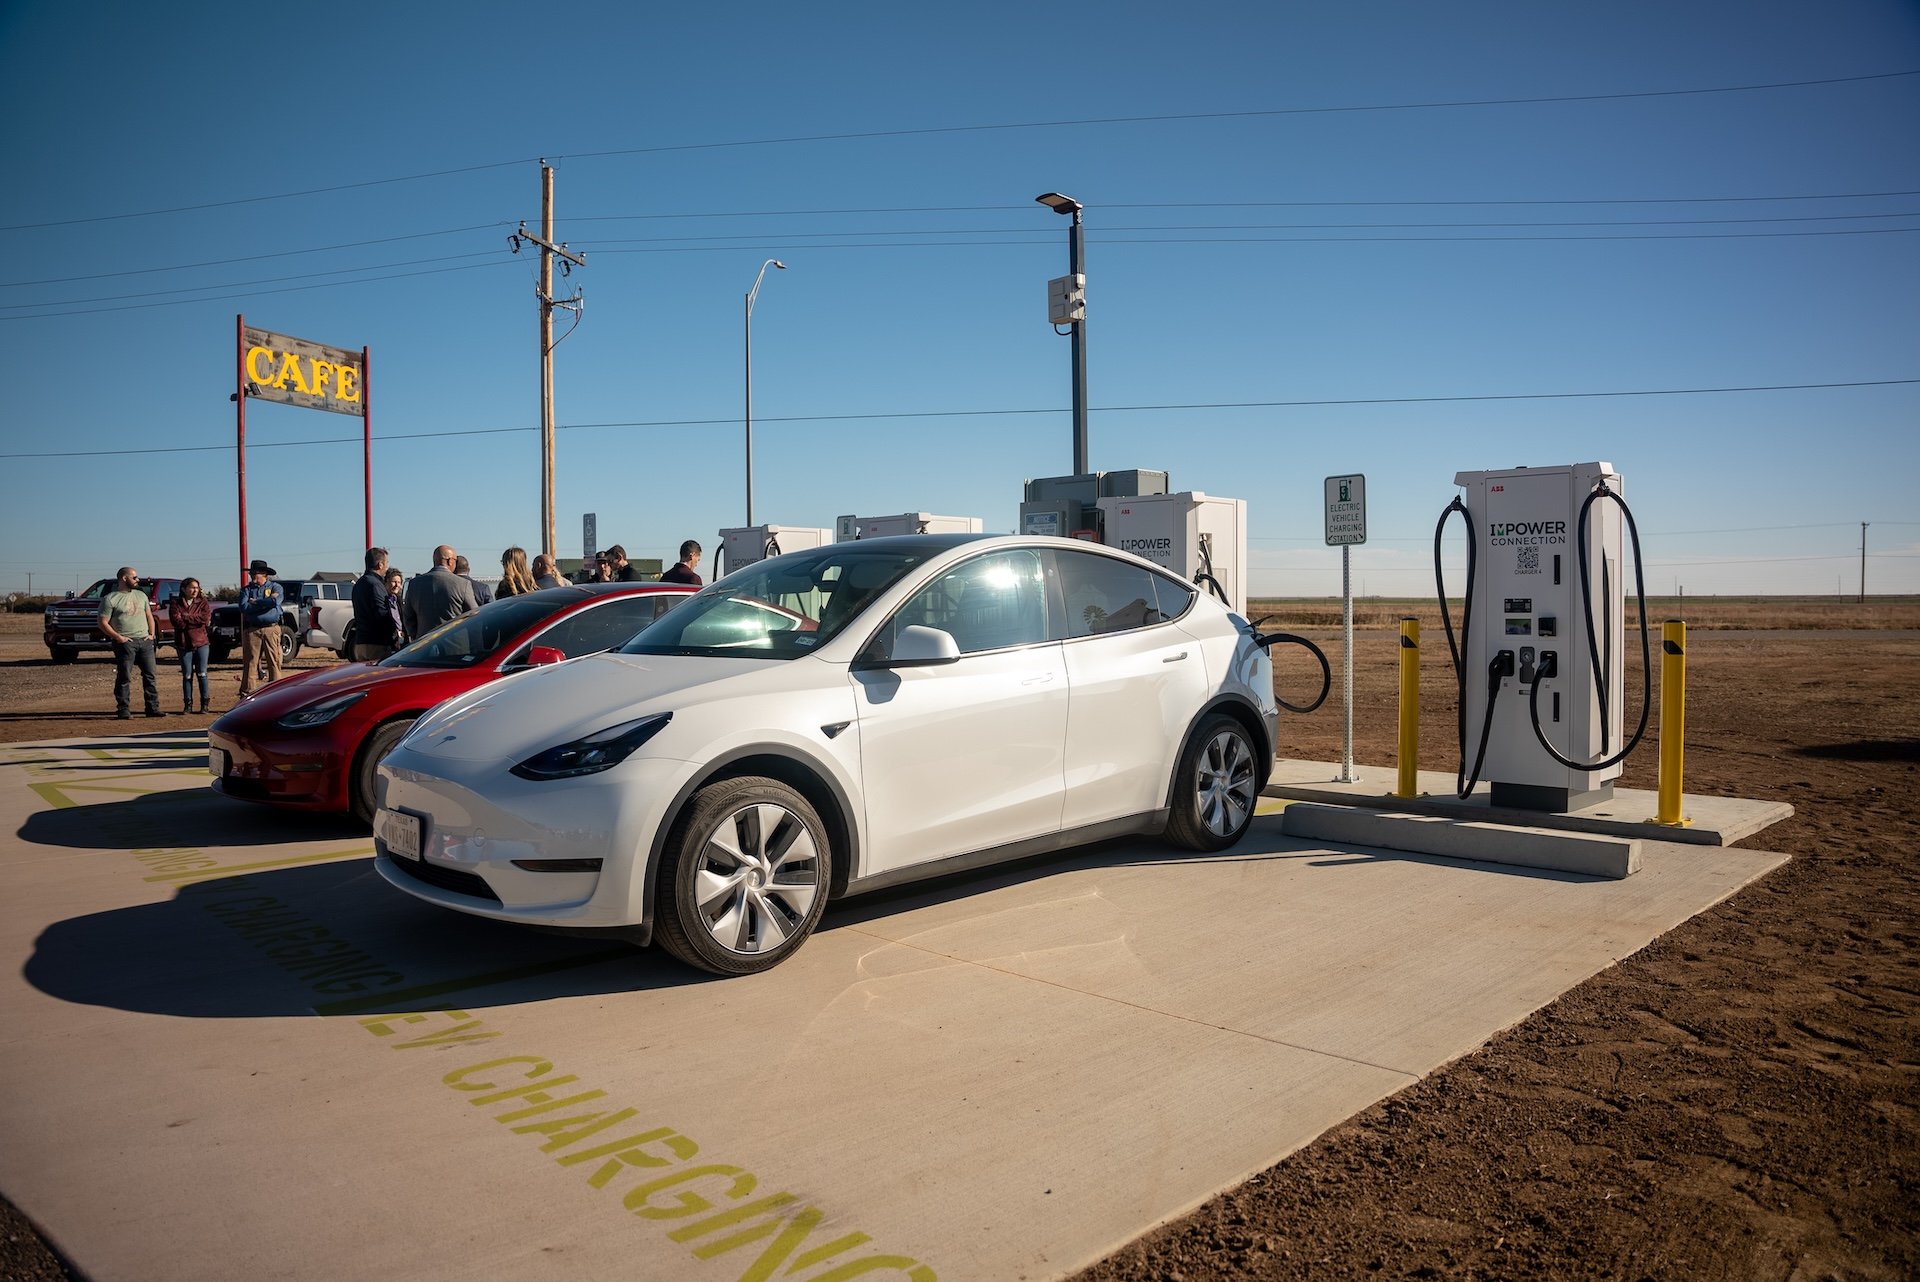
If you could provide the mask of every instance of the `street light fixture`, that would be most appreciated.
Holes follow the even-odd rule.
[[[745,358],[744,379],[745,399],[744,414],[745,436],[745,481],[746,497],[745,526],[753,526],[753,460],[752,437],[752,354],[751,324],[754,305],[766,271],[769,266],[782,270],[787,266],[777,259],[768,259],[762,265],[744,299],[744,348]]]
[[[1036,201],[1071,219],[1069,239],[1069,274],[1054,292],[1063,298],[1069,309],[1072,345],[1073,437],[1073,475],[1085,475],[1089,471],[1085,349],[1085,327],[1082,204],[1056,191],[1036,196]]]

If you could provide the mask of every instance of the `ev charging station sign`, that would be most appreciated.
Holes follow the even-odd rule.
[[[1365,477],[1361,474],[1326,477],[1325,482],[1325,541],[1328,546],[1363,544],[1367,541],[1365,493]]]

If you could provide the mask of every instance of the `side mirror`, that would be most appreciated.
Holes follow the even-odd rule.
[[[550,666],[564,662],[567,657],[563,651],[555,647],[540,645],[530,647],[526,660],[526,667]]]
[[[910,625],[901,631],[895,641],[891,657],[875,666],[891,667],[930,666],[956,662],[961,655],[953,635],[946,631],[921,625]]]

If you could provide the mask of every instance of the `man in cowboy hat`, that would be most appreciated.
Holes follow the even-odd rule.
[[[255,559],[248,566],[249,584],[241,590],[238,603],[241,611],[243,635],[243,664],[239,694],[244,697],[252,692],[259,663],[264,660],[267,670],[267,684],[281,676],[280,624],[284,605],[284,591],[273,579],[277,572],[263,560]]]

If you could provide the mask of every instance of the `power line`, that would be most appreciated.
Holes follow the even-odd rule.
[[[366,247],[513,226],[510,222],[503,220],[491,223],[316,247],[175,265],[143,268],[78,276],[7,282],[0,282],[0,288],[8,288],[78,282],[210,267]]]
[[[1106,413],[1324,407],[1669,396],[1836,389],[1920,384],[1920,378],[1719,387],[1473,395],[1140,405],[1093,407],[1094,412]],[[1064,413],[1059,408],[1029,408],[756,417],[756,422],[801,423],[1014,416]],[[104,450],[0,453],[0,459],[73,458],[225,451],[226,445]],[[734,426],[740,419],[728,418],[647,420],[560,424],[558,430],[581,430]],[[435,439],[535,431],[530,427],[499,427],[382,435],[381,441]],[[257,443],[252,448],[266,448],[361,443],[361,436]]]
[[[1111,125],[1272,118],[1301,115],[1342,114],[1617,101],[1755,92],[1890,80],[1920,75],[1920,68],[1852,76],[1668,90],[1634,91],[1595,94],[1282,108],[1257,110],[1055,120],[808,135],[617,149],[563,154],[556,158],[579,160],[745,147]],[[534,163],[538,157],[514,159],[288,192],[132,212],[65,219],[0,227],[0,231],[35,230],[199,211],[289,199],[450,176]]]

